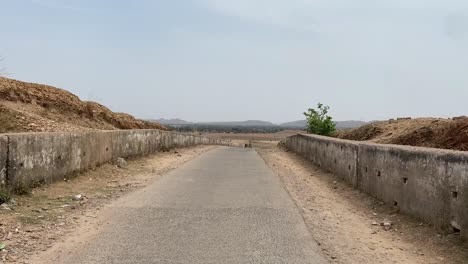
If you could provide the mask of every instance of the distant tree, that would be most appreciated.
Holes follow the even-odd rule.
[[[317,109],[309,108],[307,112],[303,112],[306,117],[307,125],[306,129],[308,133],[327,136],[331,136],[336,130],[336,126],[332,119],[328,114],[330,107],[322,104],[318,102]]]

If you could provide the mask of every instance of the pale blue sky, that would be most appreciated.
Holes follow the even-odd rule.
[[[180,118],[196,121],[225,121],[257,119],[279,122],[302,119],[302,112],[319,101],[330,105],[336,120],[371,120],[402,116],[437,116],[446,117],[468,114],[468,1],[462,0],[282,0],[134,0],[0,0],[0,55],[6,57],[1,66],[7,67],[11,78],[53,85],[70,90],[84,100],[95,100],[117,111],[127,112],[142,118]]]

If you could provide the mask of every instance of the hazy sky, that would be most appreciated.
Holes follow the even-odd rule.
[[[468,114],[468,0],[188,0],[0,0],[0,55],[7,57],[0,66],[7,66],[11,78],[54,85],[71,91],[84,100],[98,101],[116,111],[128,112],[142,118],[176,117],[196,121],[205,121],[259,119],[278,122],[302,119],[302,111],[320,101],[332,107],[332,113],[337,120],[370,120],[401,116],[453,116]]]

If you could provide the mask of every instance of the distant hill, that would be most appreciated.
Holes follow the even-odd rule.
[[[361,121],[357,121],[351,120],[349,121],[336,121],[336,128],[339,129],[350,129],[357,128],[363,126],[367,124],[367,122]]]
[[[368,123],[361,121],[336,121],[336,128],[339,129],[350,129],[359,127],[364,125]],[[281,127],[296,128],[301,128],[301,129],[306,127],[306,120],[300,120],[296,121],[290,122],[280,124]]]
[[[162,119],[151,120],[147,120],[150,121],[159,123],[163,125],[172,125],[176,126],[185,125],[194,125],[217,126],[222,126],[231,127],[229,126],[238,127],[257,127],[276,126],[278,126],[270,122],[258,120],[237,121],[225,122],[191,122],[184,120],[176,118],[177,119],[170,119],[160,118]]]
[[[305,128],[306,126],[306,120],[297,120],[299,121],[294,121],[280,124],[281,127],[285,127],[298,128]]]
[[[161,124],[164,125],[187,125],[192,124],[194,123],[190,122],[180,119],[168,119],[160,118],[162,119],[152,120],[148,120],[151,121],[156,122]]]
[[[192,122],[176,118],[177,119],[168,119],[162,118],[155,120],[147,120],[159,123],[163,125],[172,126],[187,126],[191,125],[204,126],[210,126],[233,127],[270,127],[304,129],[306,126],[306,120],[301,120],[279,124],[275,124],[271,122],[259,120],[234,121],[220,122]],[[337,129],[348,129],[357,128],[369,123],[362,121],[352,121],[335,121]]]
[[[196,124],[207,125],[226,126],[231,126],[250,127],[257,127],[264,126],[262,127],[272,126],[276,126],[276,125],[270,122],[258,120],[246,120],[248,121],[244,121],[224,122],[204,122],[198,123]]]

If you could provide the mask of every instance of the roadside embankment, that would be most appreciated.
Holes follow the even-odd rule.
[[[468,240],[468,177],[468,153],[463,152],[415,147],[366,143],[309,135],[297,135],[286,138],[285,143],[287,148],[303,156],[320,167],[331,172],[356,187],[382,200],[386,203],[394,206],[404,213],[420,219],[448,232],[458,233]]]
[[[62,132],[95,131],[127,129],[153,129],[168,130],[165,127],[158,123],[138,119],[128,114],[113,112],[108,108],[96,102],[83,101],[77,96],[68,91],[48,85],[24,82],[16,80],[0,77],[0,133],[37,132]]]
[[[373,122],[357,128],[337,131],[335,135],[337,138],[361,141],[368,141],[373,143],[405,145],[414,146],[455,150],[464,151],[468,151],[468,117],[462,116],[448,119],[440,118],[402,118]]]
[[[118,131],[104,131],[69,133],[35,133],[5,134],[0,137],[0,187],[19,192],[23,191],[41,184],[61,180],[115,159],[149,155],[160,151],[164,151],[178,147],[185,147],[197,145],[220,144],[227,144],[226,141],[179,133],[156,130],[120,130]]]

